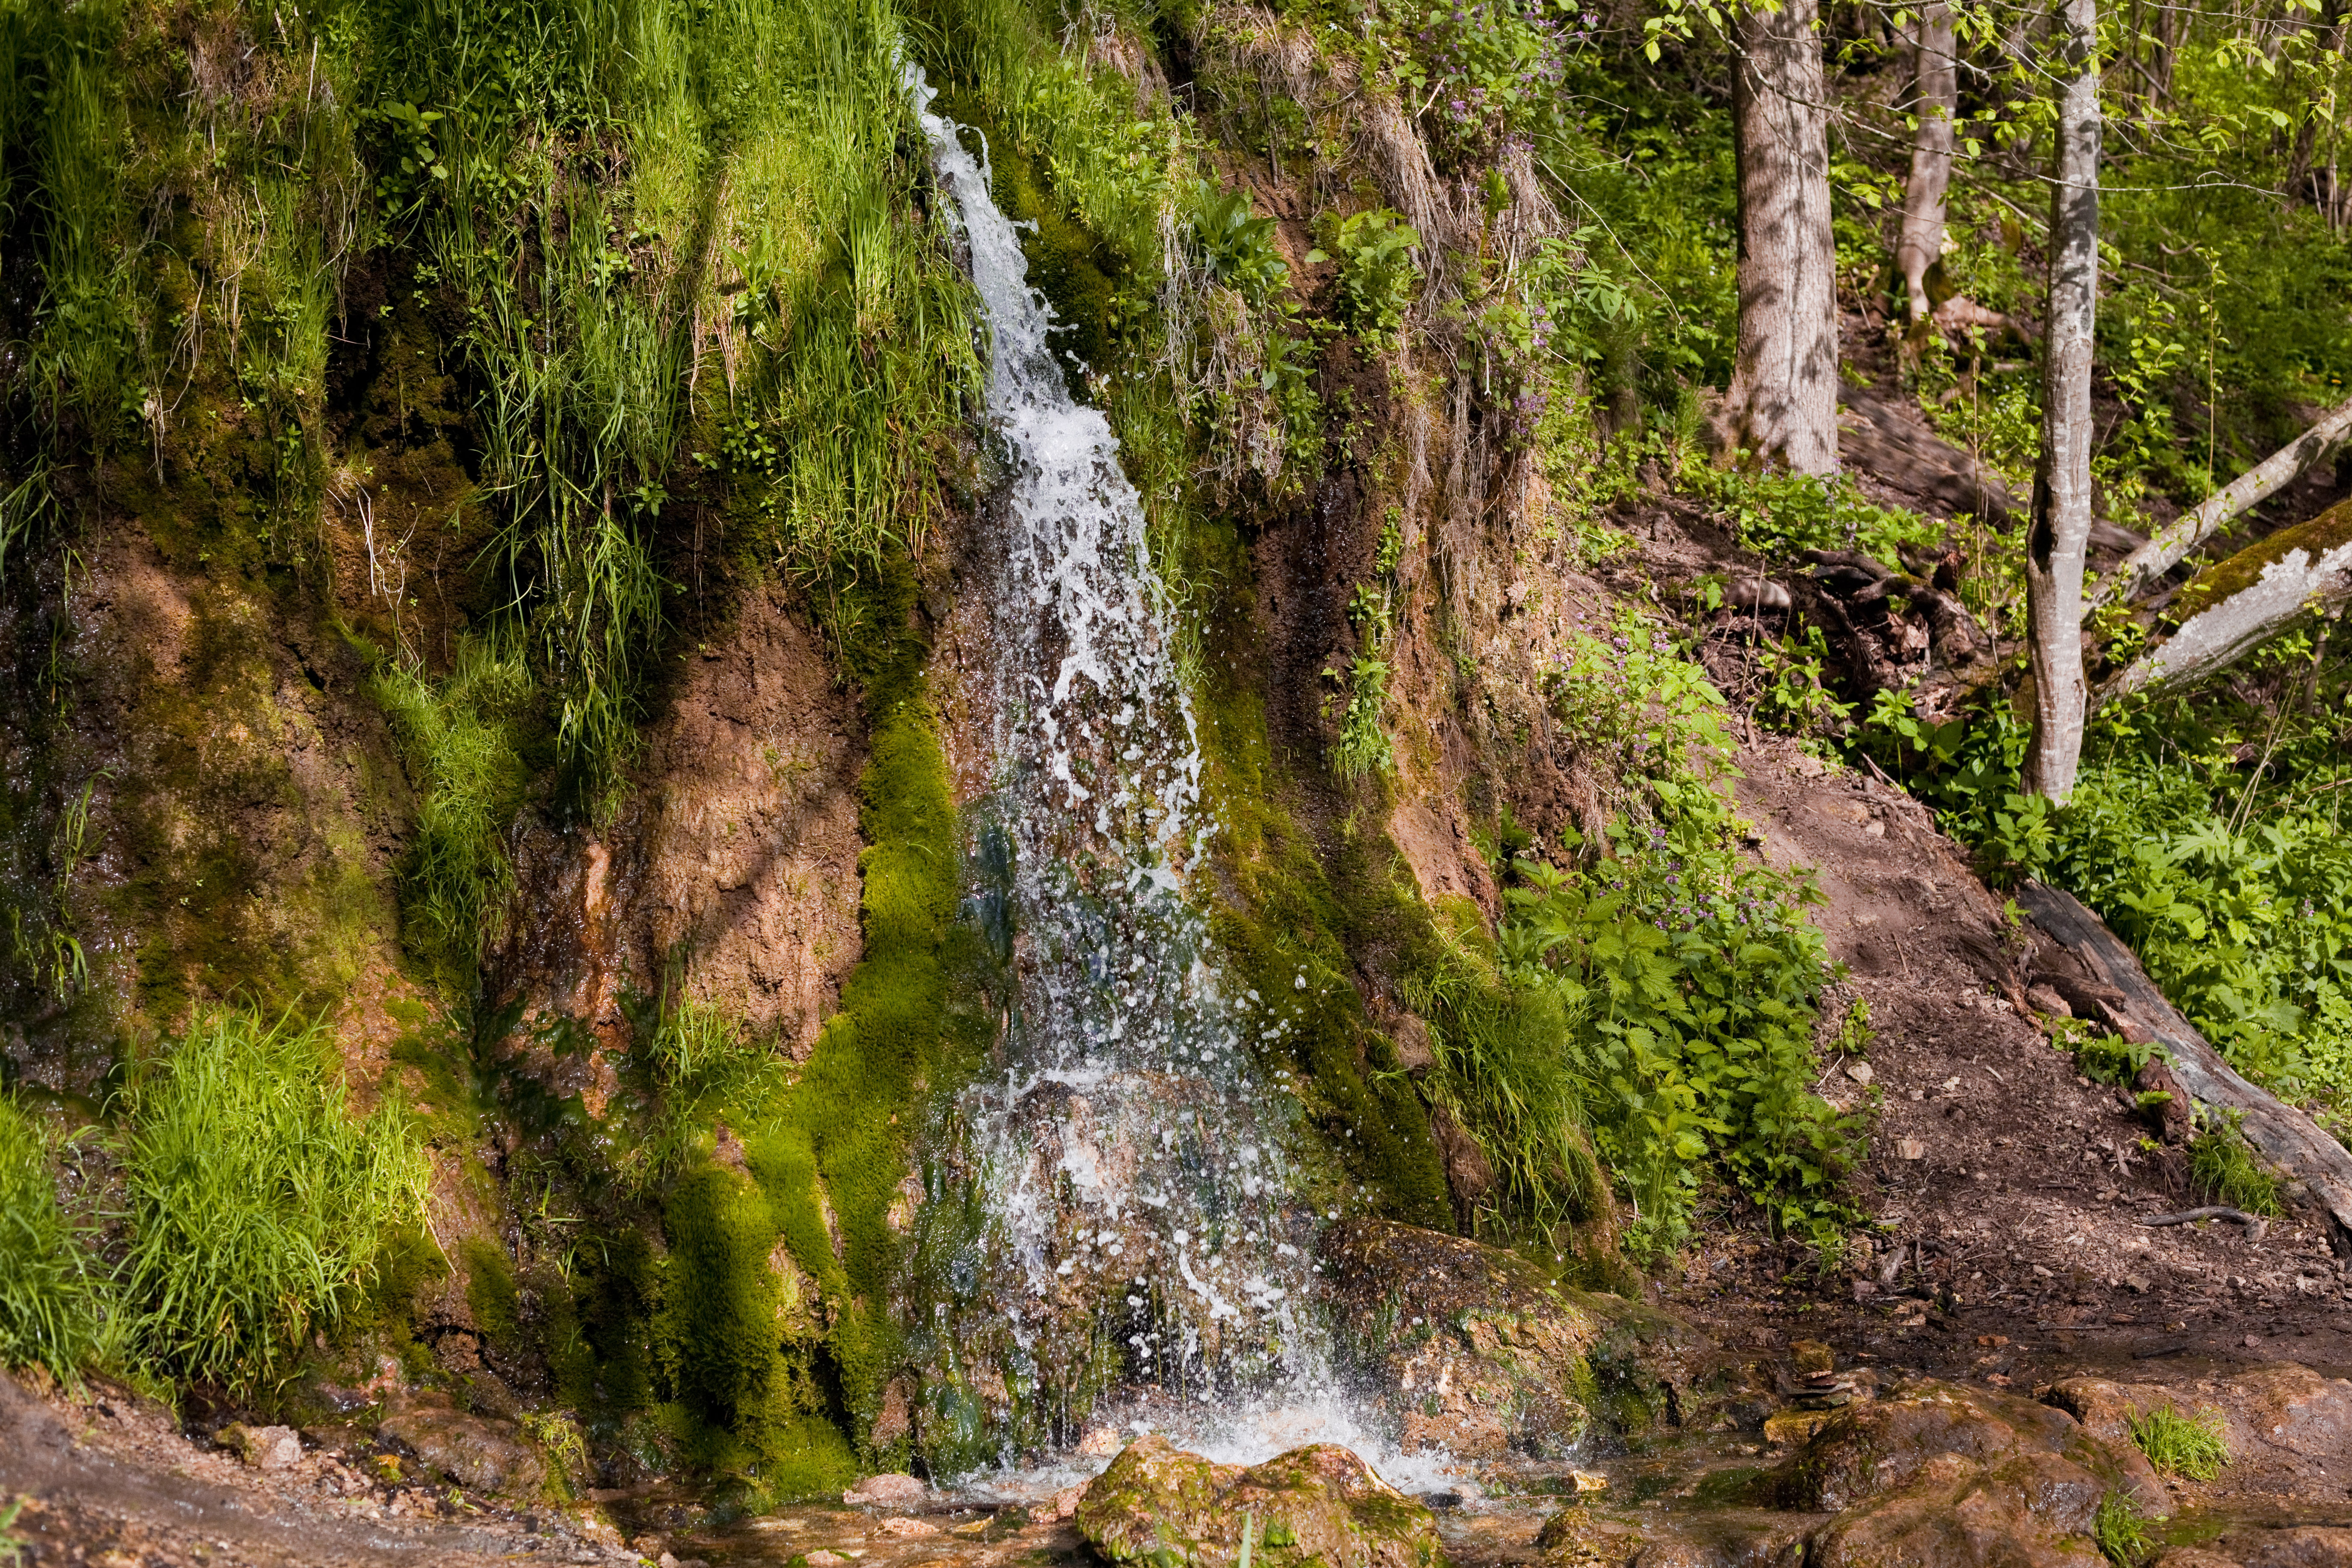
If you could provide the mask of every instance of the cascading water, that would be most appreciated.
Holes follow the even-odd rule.
[[[1032,288],[1015,226],[992,202],[990,174],[910,76],[936,171],[970,247],[971,274],[991,331],[987,415],[1009,474],[991,526],[997,778],[975,900],[1002,905],[1019,1001],[1006,1020],[1003,1070],[968,1089],[958,1105],[980,1194],[980,1228],[937,1327],[950,1352],[980,1362],[992,1343],[1024,1371],[1031,1403],[1051,1407],[1027,1426],[1064,1441],[1107,1414],[1182,1431],[1197,1446],[1246,1458],[1315,1439],[1375,1446],[1348,1417],[1328,1367],[1314,1293],[1316,1226],[1283,1156],[1286,1093],[1260,1070],[1258,1046],[1279,1043],[1304,997],[1265,997],[1230,986],[1183,885],[1209,835],[1194,717],[1173,662],[1139,497],[1123,472],[1108,420],[1074,399],[1050,342],[1050,309]]]

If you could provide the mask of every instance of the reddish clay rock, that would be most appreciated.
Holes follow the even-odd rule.
[[[2127,1443],[2103,1442],[2063,1411],[1996,1392],[1926,1378],[1893,1385],[1875,1399],[1839,1409],[1780,1470],[1781,1495],[1792,1507],[1843,1510],[1907,1485],[1933,1461],[1948,1457],[1967,1462],[1972,1470],[1990,1469],[2020,1457],[2051,1455],[2092,1476],[2103,1489],[2121,1489],[2151,1515],[2169,1511],[2169,1500],[2144,1457]]]
[[[1252,1563],[1268,1568],[1443,1568],[1444,1561],[1430,1510],[1385,1484],[1352,1452],[1334,1445],[1315,1445],[1293,1450],[1254,1468],[1219,1465],[1152,1435],[1129,1446],[1083,1493],[1075,1516],[1081,1535],[1110,1563],[1142,1562],[1189,1568],[1237,1568],[1244,1528],[1251,1531]]]
[[[2111,1445],[2130,1445],[2129,1420],[2168,1407],[2187,1416],[2218,1413],[2232,1462],[2223,1478],[2224,1490],[2232,1475],[2259,1477],[2266,1488],[2324,1482],[2332,1471],[2352,1463],[2352,1382],[2328,1377],[2297,1363],[2282,1362],[2249,1368],[2228,1376],[2179,1384],[2119,1382],[2083,1376],[2057,1383],[2048,1402],[2074,1416],[2087,1431]]]

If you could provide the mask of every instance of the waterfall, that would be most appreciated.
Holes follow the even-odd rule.
[[[1360,1438],[1337,1401],[1315,1300],[1317,1215],[1306,1209],[1286,1161],[1287,1072],[1266,1073],[1303,996],[1263,997],[1229,979],[1186,886],[1211,837],[1195,718],[1176,667],[1140,498],[1124,473],[1108,421],[1075,398],[1050,343],[1050,308],[1029,284],[1018,233],[992,200],[990,173],[909,74],[940,184],[962,236],[990,335],[986,420],[1007,475],[985,527],[990,572],[996,773],[973,894],[1008,913],[1018,999],[1006,1022],[1001,1066],[961,1097],[985,1230],[961,1269],[956,1308],[937,1307],[950,1355],[1003,1354],[1027,1370],[1060,1442],[1111,1414],[1246,1458],[1318,1437]]]

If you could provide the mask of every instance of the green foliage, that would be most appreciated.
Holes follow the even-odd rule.
[[[1394,769],[1393,749],[1382,723],[1391,669],[1387,660],[1366,654],[1354,659],[1350,664],[1347,699],[1339,734],[1330,749],[1330,765],[1340,777],[1352,780]]]
[[[1864,1150],[1866,1117],[1837,1111],[1811,1091],[1821,1068],[1811,1039],[1816,997],[1831,972],[1820,936],[1801,911],[1818,894],[1773,872],[1746,866],[1715,825],[1689,822],[1618,834],[1612,854],[1581,875],[1522,859],[1497,946],[1500,965],[1516,985],[1549,994],[1561,1014],[1602,1159],[1626,1185],[1639,1216],[1630,1237],[1638,1250],[1664,1251],[1680,1242],[1704,1172],[1717,1168],[1780,1229],[1805,1236],[1838,1228],[1854,1216],[1842,1185]]]
[[[1392,210],[1374,209],[1335,220],[1326,215],[1323,243],[1340,263],[1337,284],[1340,320],[1371,342],[1393,342],[1421,279],[1414,254],[1421,242],[1417,231]]]
[[[1758,721],[1780,732],[1801,736],[1837,736],[1846,732],[1854,706],[1838,699],[1830,688],[1822,668],[1829,651],[1821,627],[1808,622],[1802,637],[1760,642],[1757,648],[1758,667],[1764,681],[1754,708]]]
[[[2188,1150],[2191,1179],[2219,1204],[2260,1215],[2276,1217],[2284,1213],[2279,1181],[2261,1166],[2241,1131],[2243,1111],[2229,1111],[2210,1121],[2190,1141]]]
[[[1900,572],[1902,551],[1942,543],[1945,525],[1900,508],[1882,507],[1867,501],[1851,479],[1843,475],[1825,478],[1774,468],[1752,472],[1735,468],[1700,470],[1696,486],[1723,510],[1743,545],[1770,560],[1787,561],[1806,549],[1858,551]]]
[[[163,1375],[215,1384],[241,1396],[265,1390],[314,1331],[332,1331],[365,1292],[390,1228],[420,1216],[427,1168],[401,1109],[388,1100],[363,1120],[350,1114],[342,1085],[329,1075],[330,1037],[321,1029],[267,1024],[246,1013],[217,1009],[201,1013],[169,1054],[137,1065],[119,1099],[124,1127],[115,1144],[128,1202],[128,1247],[115,1277],[118,1340],[127,1359]]]
[[[84,1239],[58,1206],[45,1139],[37,1122],[10,1099],[0,1095],[0,1367],[39,1366],[60,1380],[73,1380],[93,1346],[97,1301],[91,1284]]]
[[[1197,187],[1192,215],[1192,233],[1212,275],[1256,304],[1263,304],[1287,286],[1288,269],[1275,244],[1275,219],[1254,216],[1247,190],[1222,191],[1206,180]]]
[[[638,688],[667,617],[664,557],[687,435],[698,420],[730,432],[702,466],[723,470],[778,554],[798,568],[918,542],[933,501],[929,479],[976,371],[964,285],[911,192],[921,167],[899,72],[900,28],[886,3],[814,9],[508,1],[488,7],[388,0],[363,12],[380,165],[396,184],[394,219],[464,322],[453,346],[476,387],[481,489],[499,524],[496,555],[520,612],[532,668],[551,693],[562,801],[593,813],[610,809],[635,744]]]
[[[1406,9],[1401,20],[1411,31],[1400,50],[1395,74],[1401,86],[1432,105],[1439,151],[1464,164],[1493,153],[1508,140],[1540,134],[1552,127],[1564,106],[1558,92],[1566,74],[1561,54],[1562,26],[1540,9],[1510,0],[1442,0],[1423,9]]]
[[[1570,638],[1568,662],[1545,674],[1542,687],[1563,732],[1614,793],[1616,804],[1636,816],[1717,823],[1724,813],[1714,786],[1730,774],[1735,745],[1722,698],[1697,665],[1683,658],[1655,624],[1630,611],[1620,616],[1606,640],[1580,631]]]
[[[503,837],[530,782],[515,740],[519,721],[534,690],[530,672],[522,657],[470,637],[462,640],[451,674],[436,682],[406,662],[387,659],[373,676],[370,689],[394,726],[411,771],[418,801],[410,858],[403,871],[403,910],[410,945],[454,990],[470,990],[482,947],[496,937],[513,890],[513,874]]]
[[[2129,1492],[2114,1489],[2102,1497],[2093,1522],[2092,1538],[2101,1554],[2118,1568],[2135,1568],[2150,1556],[2158,1543],[2147,1516]]]
[[[2142,1415],[2129,1415],[2126,1424],[2133,1441],[2158,1471],[2202,1481],[2215,1480],[2230,1459],[2221,1417],[2216,1412],[2187,1416],[2168,1405]]]

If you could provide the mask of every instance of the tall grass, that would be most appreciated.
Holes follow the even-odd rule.
[[[38,412],[52,430],[75,422],[85,438],[100,444],[121,420],[133,321],[124,274],[131,255],[121,179],[125,117],[115,58],[123,33],[120,8],[111,3],[68,6],[55,0],[24,0],[0,10],[0,139],[6,148],[4,218],[8,226],[28,229],[37,247],[41,286],[26,376]]]
[[[266,1389],[311,1331],[332,1329],[372,1280],[385,1230],[419,1215],[427,1172],[423,1152],[400,1109],[389,1102],[357,1119],[328,1065],[332,1046],[321,1028],[268,1024],[247,1013],[216,1009],[199,1016],[173,1051],[136,1069],[118,1105],[125,1122],[118,1149],[127,1196],[129,1246],[116,1276],[121,1340],[132,1358],[154,1373],[247,1395]]]
[[[436,682],[406,662],[389,660],[373,676],[371,688],[402,742],[419,795],[411,855],[403,870],[403,910],[410,948],[462,988],[469,984],[484,944],[495,937],[514,885],[502,835],[530,781],[513,738],[514,721],[531,695],[531,675],[520,653],[470,637],[461,643],[451,674]]]
[[[58,1207],[42,1135],[37,1123],[9,1099],[0,1095],[0,1366],[38,1365],[62,1380],[73,1377],[93,1343],[94,1300],[80,1237]]]
[[[403,232],[464,307],[459,352],[475,388],[482,484],[502,523],[496,552],[553,707],[566,797],[595,812],[613,803],[635,745],[639,687],[664,627],[682,509],[671,500],[717,468],[733,482],[732,511],[792,566],[824,567],[918,543],[931,506],[931,471],[977,372],[966,289],[914,196],[920,167],[898,69],[898,19],[885,0],[813,7],[753,0],[512,0],[488,5],[386,0],[371,7],[370,79],[384,118],[429,102],[441,178],[393,193]],[[680,476],[693,434],[701,461]]]

